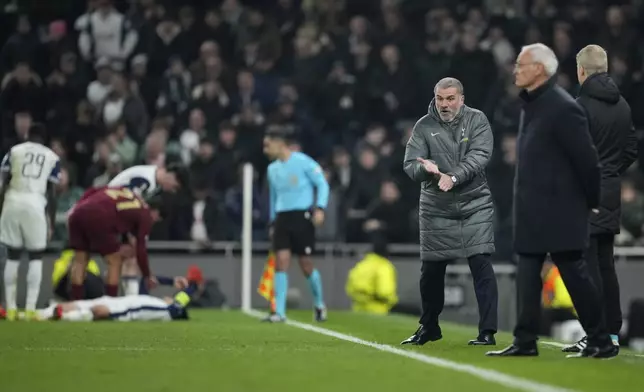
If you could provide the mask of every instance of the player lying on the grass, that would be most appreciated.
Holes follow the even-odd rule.
[[[156,195],[161,191],[173,193],[182,187],[186,187],[189,181],[189,174],[185,167],[179,164],[171,163],[164,168],[153,165],[140,165],[131,167],[123,171],[116,176],[108,183],[108,187],[125,187],[130,189],[135,193],[145,199],[151,198]],[[136,258],[134,256],[124,259],[122,269],[123,288],[126,296],[140,293],[140,283],[139,281],[141,274],[137,265]],[[135,246],[135,242],[131,243]]]
[[[105,293],[110,296],[117,296],[122,264],[124,257],[121,240],[122,236],[132,234],[136,239],[136,251],[137,261],[142,274],[150,288],[154,287],[155,283],[151,278],[147,252],[146,241],[153,223],[161,218],[160,207],[160,199],[156,197],[147,202],[127,188],[106,188],[97,190],[76,205],[68,217],[69,245],[75,252],[72,270],[72,299],[82,299],[84,295],[83,285],[90,252],[96,252],[102,255],[108,267],[105,285]]]
[[[38,312],[40,320],[87,321],[109,320],[116,321],[155,321],[188,320],[187,309],[191,296],[195,290],[194,285],[180,291],[172,298],[168,297],[160,298],[147,295],[133,295],[121,297],[113,297],[105,296],[90,300],[83,300],[73,301],[51,306]]]

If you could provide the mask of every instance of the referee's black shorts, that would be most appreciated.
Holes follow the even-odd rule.
[[[279,212],[275,219],[273,229],[273,251],[290,250],[294,254],[299,256],[313,254],[315,243],[315,228],[312,221],[312,215],[310,211],[299,210],[291,211]]]

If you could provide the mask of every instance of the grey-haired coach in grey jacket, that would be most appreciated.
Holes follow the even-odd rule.
[[[489,257],[494,251],[494,233],[493,229],[494,207],[485,172],[493,150],[493,134],[487,118],[482,112],[464,105],[463,85],[455,78],[444,78],[438,82],[434,89],[435,96],[430,105],[427,114],[417,122],[406,147],[404,169],[411,179],[422,184],[419,205],[419,218],[422,267],[420,282],[422,314],[418,331],[401,343],[421,345],[429,341],[435,341],[442,337],[438,319],[444,305],[444,285],[446,266],[452,261],[467,258],[473,278],[479,309],[479,336],[470,341],[471,345],[495,345],[494,335],[497,330],[497,310],[498,296],[496,279]]]

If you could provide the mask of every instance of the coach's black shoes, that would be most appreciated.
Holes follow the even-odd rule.
[[[619,346],[615,345],[612,342],[601,345],[588,345],[578,353],[574,354],[569,354],[566,358],[587,358],[606,359],[614,357],[619,354]]]
[[[588,345],[588,339],[586,336],[573,344],[562,348],[562,352],[571,353],[581,353]],[[611,341],[613,345],[617,347],[617,352],[619,352],[619,335],[610,335]]]
[[[520,345],[516,344],[513,344],[502,350],[496,351],[490,351],[486,353],[486,356],[501,357],[525,357],[538,356],[538,351],[537,347],[536,342],[525,344]]]
[[[438,341],[438,340],[442,339],[442,335],[440,332],[436,333],[431,333],[428,329],[421,325],[413,335],[406,339],[401,342],[401,345],[423,345],[428,342]]]
[[[273,323],[282,323],[286,321],[285,317],[283,317],[275,313],[272,313],[263,319],[262,318],[262,322]]]
[[[327,312],[326,308],[315,308],[314,311],[314,318],[316,322],[323,322],[327,321]]]
[[[486,346],[491,346],[496,345],[496,341],[494,335],[492,334],[486,333],[482,333],[475,339],[469,341],[467,345]]]
[[[580,352],[575,354],[570,354],[565,358],[587,358],[606,359],[616,357],[619,353],[619,347],[612,344],[608,345],[602,346],[588,346]]]
[[[587,346],[587,337],[583,337],[582,339],[571,345],[562,348],[562,352],[571,353],[579,353],[583,351]]]

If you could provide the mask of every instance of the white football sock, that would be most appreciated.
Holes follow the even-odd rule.
[[[89,309],[77,309],[79,310],[74,310],[63,313],[61,319],[65,321],[93,321],[93,312]]]
[[[5,298],[7,310],[17,310],[17,304],[16,300],[17,294],[17,281],[18,275],[19,261],[7,260],[5,264],[4,273]]]
[[[27,281],[27,285],[26,304],[25,309],[28,311],[35,311],[38,299],[41,286],[42,276],[42,260],[30,260],[29,266],[26,281]]]
[[[126,277],[128,278],[124,278],[123,284],[124,288],[124,295],[126,296],[133,295],[137,295],[139,294],[140,286],[138,277]]]

